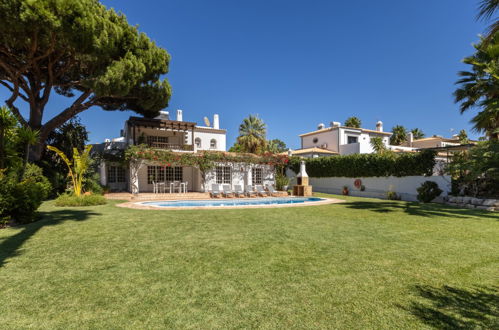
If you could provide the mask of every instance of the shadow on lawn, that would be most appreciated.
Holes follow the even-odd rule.
[[[381,200],[376,202],[366,201],[350,201],[344,204],[346,207],[354,209],[363,209],[381,213],[388,213],[402,210],[406,213],[415,216],[432,217],[470,218],[477,217],[496,219],[499,220],[499,216],[495,213],[483,210],[473,209],[464,209],[436,203],[425,204],[414,202],[406,202]]]
[[[24,243],[26,241],[35,234],[43,227],[56,225],[66,221],[84,221],[90,216],[99,215],[99,213],[83,210],[76,210],[65,209],[49,212],[38,212],[41,218],[39,221],[26,225],[15,227],[24,229],[22,231],[12,236],[6,238],[0,242],[0,268],[4,265],[6,259],[19,255],[19,249]]]
[[[492,287],[488,288],[478,287],[470,290],[466,290],[445,286],[441,288],[436,288],[428,286],[416,286],[416,291],[421,297],[427,299],[423,302],[415,302],[408,308],[404,308],[423,322],[428,325],[440,329],[471,329],[475,328],[492,329],[497,329],[499,326],[499,287]]]

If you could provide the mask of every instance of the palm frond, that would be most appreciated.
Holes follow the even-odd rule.
[[[480,1],[478,9],[477,20],[489,20],[492,16],[499,8],[499,0],[484,0]]]

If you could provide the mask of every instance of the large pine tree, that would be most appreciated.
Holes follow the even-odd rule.
[[[11,93],[6,102],[22,125],[27,126],[40,132],[40,141],[32,154],[34,159],[39,159],[43,145],[50,132],[78,114],[94,106],[107,110],[132,110],[145,116],[155,116],[159,110],[167,106],[171,93],[171,87],[167,81],[160,76],[167,73],[170,56],[164,49],[160,48],[144,34],[128,23],[125,16],[105,7],[96,0],[48,0],[40,1],[18,0],[0,1],[0,84]],[[54,93],[70,98],[71,104],[51,118],[44,118],[45,108],[50,98]],[[25,119],[18,107],[18,102],[27,102],[29,113]]]

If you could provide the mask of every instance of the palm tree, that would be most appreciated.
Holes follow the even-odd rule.
[[[489,21],[499,8],[499,0],[481,0],[478,9],[477,20]],[[488,43],[493,35],[499,31],[499,21],[496,19],[488,29],[486,39],[485,37],[485,42]]]
[[[6,161],[7,137],[8,131],[14,128],[16,124],[15,118],[7,107],[0,107],[0,169],[4,169],[6,165]]]
[[[417,140],[417,139],[421,139],[425,137],[425,136],[424,132],[420,129],[419,128],[415,128],[411,130],[412,135],[413,133],[413,138]]]
[[[454,93],[456,103],[460,103],[460,111],[463,113],[473,108],[477,108],[481,110],[471,121],[474,125],[474,130],[478,132],[485,132],[490,139],[499,139],[499,100],[499,58],[497,50],[499,46],[499,33],[498,31],[488,44],[481,40],[479,44],[475,45],[476,50],[475,54],[464,59],[464,63],[471,65],[471,71],[463,71],[458,73],[461,78],[455,83],[460,86]]]
[[[23,143],[25,147],[25,153],[23,161],[23,166],[20,173],[20,179],[24,178],[24,173],[26,168],[29,157],[30,147],[34,145],[38,142],[39,138],[39,131],[37,130],[33,130],[29,127],[25,126],[27,127],[22,127],[18,128],[18,132],[17,133],[21,143]]]
[[[257,153],[261,152],[265,149],[266,141],[266,126],[264,122],[259,118],[257,116],[249,115],[249,117],[245,118],[239,128],[239,136],[236,141],[241,145],[243,150],[250,153]]]
[[[385,145],[381,137],[374,137],[370,139],[370,143],[374,151],[379,154],[383,153],[387,150]]]
[[[404,142],[407,141],[407,135],[405,127],[401,125],[397,125],[392,128],[392,133],[393,133],[390,139],[390,144],[393,145],[400,145]]]
[[[359,128],[361,127],[361,120],[357,117],[353,116],[346,119],[345,124],[346,127]]]

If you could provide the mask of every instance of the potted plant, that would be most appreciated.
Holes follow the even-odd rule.
[[[343,186],[342,194],[345,195],[349,195],[349,191],[348,186]]]

